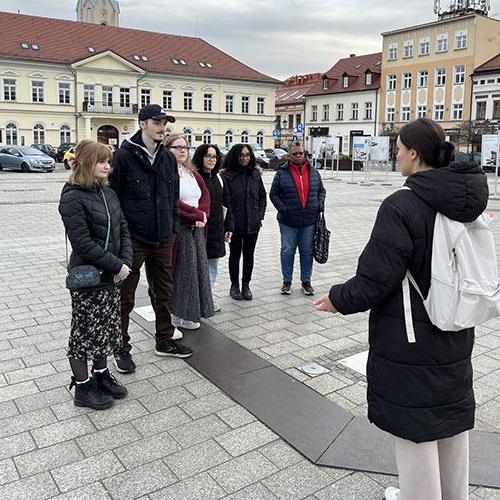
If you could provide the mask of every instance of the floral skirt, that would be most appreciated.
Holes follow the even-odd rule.
[[[83,360],[101,359],[110,355],[115,351],[120,349],[122,342],[120,289],[119,286],[71,291],[72,311],[71,329],[67,357]]]

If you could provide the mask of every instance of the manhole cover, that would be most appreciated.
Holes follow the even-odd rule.
[[[299,369],[308,375],[313,377],[327,373],[331,371],[316,363],[308,363],[304,365]]]

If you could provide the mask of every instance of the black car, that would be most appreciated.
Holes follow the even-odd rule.
[[[55,159],[56,159],[57,153],[53,146],[49,144],[32,144],[31,147],[37,149],[47,155]]]
[[[66,151],[72,147],[76,146],[76,143],[62,143],[57,149],[56,158],[55,158],[57,162],[61,162],[63,161],[63,157]]]

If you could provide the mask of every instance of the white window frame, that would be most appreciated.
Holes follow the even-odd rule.
[[[32,80],[31,83],[32,103],[44,103],[45,101],[45,82],[40,80]]]
[[[407,40],[409,41],[405,41],[403,47],[404,58],[409,58],[413,57],[413,41],[411,40]]]
[[[90,84],[86,84],[85,83],[83,92],[84,94],[84,102],[87,102],[89,106],[91,106],[95,105],[95,85]]]
[[[247,130],[243,130],[241,133],[241,143],[244,144],[249,144],[249,137],[250,135],[248,131]]]
[[[452,120],[463,120],[463,104],[461,103],[454,103],[452,109]]]
[[[5,129],[5,145],[8,146],[17,146],[19,141],[19,129],[18,127],[15,123],[11,122],[6,124]]]
[[[264,145],[264,131],[258,131],[256,135],[256,143],[260,145],[263,149]]]
[[[3,98],[4,102],[17,102],[17,79],[13,78],[3,78]]]
[[[465,64],[454,65],[454,84],[457,85],[464,84],[465,82]]]
[[[312,105],[311,108],[311,121],[315,122],[318,121],[318,106],[316,105]]]
[[[102,86],[102,106],[108,108],[112,108],[113,106],[113,87],[110,85],[105,85],[107,86]],[[141,89],[141,99],[142,97],[142,91],[146,89]],[[150,101],[149,103],[146,104],[150,104]]]
[[[418,88],[427,88],[428,86],[428,78],[429,74],[427,70],[422,70],[418,72]]]
[[[339,121],[343,121],[344,119],[344,104],[342,103],[337,103],[336,110],[336,120]]]
[[[140,104],[141,108],[145,106],[146,105],[151,104],[151,89],[147,88],[141,88],[140,91]]]
[[[33,128],[33,143],[36,144],[45,144],[45,127],[44,125],[40,123],[36,123]]]
[[[344,76],[343,77],[343,88],[348,88],[349,84],[349,77],[350,76],[346,75]]]
[[[372,120],[373,118],[373,103],[371,102],[365,102],[364,111],[364,119],[367,120]]]
[[[205,129],[203,133],[203,143],[206,144],[212,144],[212,133],[210,129]]]
[[[417,118],[425,118],[427,113],[427,106],[425,105],[419,105],[417,108]]]
[[[71,129],[69,125],[64,124],[60,127],[59,132],[60,145],[61,144],[66,143],[70,143],[71,141]]]
[[[419,55],[422,56],[426,56],[430,54],[430,38],[426,37],[428,38],[421,38],[419,41]]]
[[[396,44],[391,44],[388,46],[387,59],[390,61],[396,60],[397,58],[398,45]]]
[[[436,53],[444,53],[448,51],[448,35],[447,33],[445,34],[439,34],[436,39]]]
[[[250,106],[250,96],[242,96],[241,99],[241,113],[244,114],[249,114]]]
[[[368,72],[365,73],[365,85],[367,85],[367,86],[372,84],[372,73],[368,71]]]
[[[436,87],[441,86],[445,86],[446,84],[446,68],[436,68],[435,71],[435,85]]]
[[[410,110],[411,110],[410,106],[402,106],[401,109],[401,122],[409,122],[410,120]]]
[[[162,100],[163,108],[166,110],[172,110],[173,108],[173,94],[172,90],[163,90],[162,95]]]
[[[387,107],[386,110],[386,122],[394,123],[395,121],[395,107]]]
[[[186,111],[193,111],[193,103],[194,93],[191,91],[184,91],[183,96],[183,110]]]
[[[394,74],[390,74],[388,75],[387,76],[387,90],[396,90],[397,88],[397,76]]]
[[[204,94],[203,106],[204,112],[213,112],[213,94],[211,93],[204,93]]]
[[[71,83],[69,82],[58,82],[58,92],[59,104],[67,105],[71,104]]]
[[[322,121],[329,121],[330,117],[330,108],[329,104],[323,104],[322,109]]]
[[[263,115],[265,112],[265,98],[263,97],[257,97],[257,114],[259,114]]]
[[[357,103],[351,103],[351,120],[359,120],[359,103],[355,102]]]
[[[226,95],[225,98],[225,112],[228,113],[234,113],[234,95]]]
[[[224,133],[225,143],[225,147],[228,148],[231,144],[233,142],[234,138],[232,130],[226,130],[225,135]]]
[[[402,89],[405,90],[411,89],[412,83],[412,73],[403,73],[402,76]]]
[[[467,30],[461,30],[456,32],[455,31],[454,42],[454,49],[457,50],[462,50],[467,48],[468,36]]]
[[[444,104],[435,104],[434,107],[434,118],[433,116],[434,121],[444,121]]]
[[[131,107],[131,97],[130,88],[126,87],[120,87],[119,90],[119,102],[120,108],[125,109],[127,109]]]

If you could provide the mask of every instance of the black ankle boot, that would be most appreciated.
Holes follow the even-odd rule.
[[[232,284],[230,290],[230,295],[234,300],[241,301],[243,298],[239,288],[239,285],[236,284]]]
[[[112,407],[114,403],[114,399],[109,395],[104,393],[99,387],[94,379],[92,377],[88,382],[77,384],[75,378],[71,377],[70,391],[73,386],[75,387],[74,404],[75,406],[84,407],[88,407],[97,410],[103,410]]]
[[[101,390],[106,394],[111,396],[115,399],[121,399],[125,398],[128,392],[126,388],[117,381],[114,376],[113,377],[107,368],[105,372],[96,372],[92,369],[92,377],[95,381]]]
[[[251,300],[253,299],[253,295],[251,291],[248,283],[243,283],[242,286],[242,295],[245,300]]]

